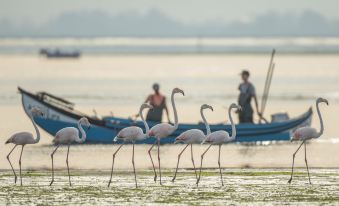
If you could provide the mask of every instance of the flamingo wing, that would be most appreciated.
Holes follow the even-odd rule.
[[[174,132],[175,129],[173,125],[166,123],[161,123],[154,126],[150,129],[149,136],[153,136],[159,138],[163,138],[167,137]]]
[[[294,141],[301,141],[311,139],[316,137],[317,136],[317,132],[315,128],[307,127],[303,127],[299,128],[294,132],[291,140]]]
[[[215,144],[221,144],[228,141],[230,138],[229,134],[225,131],[221,130],[217,131],[216,131],[207,136],[204,142],[204,143]]]
[[[25,132],[18,132],[20,133],[16,133],[11,136],[6,142],[7,143],[13,143],[18,145],[33,144],[34,142],[34,138],[32,134],[33,133]]]
[[[198,129],[191,129],[182,133],[176,138],[176,142],[183,142],[187,144],[194,144],[203,142],[203,141],[205,138],[206,137],[202,131]]]
[[[53,140],[54,143],[67,144],[75,141],[77,137],[78,139],[79,137],[79,132],[77,128],[73,127],[65,127],[57,132],[54,139]]]
[[[119,132],[114,140],[115,141],[119,139],[126,141],[131,141],[135,140],[141,136],[143,136],[143,130],[140,128],[135,126],[131,126],[123,129]]]

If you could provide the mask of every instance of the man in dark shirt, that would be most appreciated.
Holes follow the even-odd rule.
[[[153,106],[153,109],[148,111],[146,118],[146,121],[162,122],[162,118],[163,110],[165,110],[167,115],[168,122],[170,122],[167,105],[166,102],[166,97],[160,93],[159,88],[160,90],[160,88],[159,84],[155,83],[153,85],[154,94],[150,94],[145,101],[145,103],[148,103]]]
[[[239,85],[239,88],[238,88],[240,92],[238,100],[239,105],[242,107],[242,111],[239,111],[238,116],[239,114],[239,123],[253,123],[253,110],[251,104],[252,97],[253,98],[254,98],[256,110],[259,117],[261,117],[261,113],[259,112],[258,105],[257,97],[256,95],[255,88],[251,82],[249,82],[249,78],[250,74],[249,71],[245,70],[241,72],[241,77],[243,82]]]

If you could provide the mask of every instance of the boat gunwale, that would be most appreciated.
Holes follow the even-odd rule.
[[[27,95],[40,103],[61,113],[77,120],[81,118],[82,117],[86,117],[89,121],[90,123],[95,124],[99,126],[105,126],[106,128],[105,120],[95,119],[85,114],[82,115],[78,114],[74,113],[76,112],[66,111],[65,109],[58,107],[40,99],[38,95],[34,94],[31,93],[25,90],[20,87],[18,87],[19,92],[22,94],[23,94]]]

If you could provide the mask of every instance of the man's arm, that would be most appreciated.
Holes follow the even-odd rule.
[[[151,99],[151,95],[149,95],[144,102],[145,103],[151,102],[150,101]]]
[[[149,95],[144,102],[145,103],[146,103],[150,102],[151,98],[151,95]],[[137,119],[139,117],[139,113],[138,113],[134,115]]]
[[[257,97],[254,86],[252,85],[251,84],[252,89],[251,94],[252,92],[252,96],[254,99],[255,103],[256,111],[259,117],[263,116],[262,115],[260,110],[259,112],[259,106],[258,102]]]
[[[258,102],[256,94],[253,95],[253,96],[255,103],[256,110],[259,117],[263,116],[262,115],[260,111],[259,112]]]

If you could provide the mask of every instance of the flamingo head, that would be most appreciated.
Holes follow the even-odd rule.
[[[242,107],[241,106],[234,103],[232,103],[229,108],[231,109],[234,108],[238,110],[239,111],[243,110],[242,109]]]
[[[179,93],[180,93],[184,96],[185,96],[184,91],[178,88],[174,88],[172,92],[172,94]]]
[[[209,110],[214,111],[212,106],[211,106],[207,104],[203,104],[201,107],[201,110],[207,109],[211,109]]]
[[[38,116],[43,117],[44,115],[44,113],[39,109],[41,108],[36,107],[32,107],[32,109],[30,111],[33,116]]]
[[[316,102],[319,103],[323,102],[327,104],[328,106],[329,104],[328,100],[320,97],[321,98],[318,98]]]
[[[89,130],[90,128],[90,124],[89,120],[85,117],[83,117],[79,120],[80,124],[81,124],[85,125]]]

